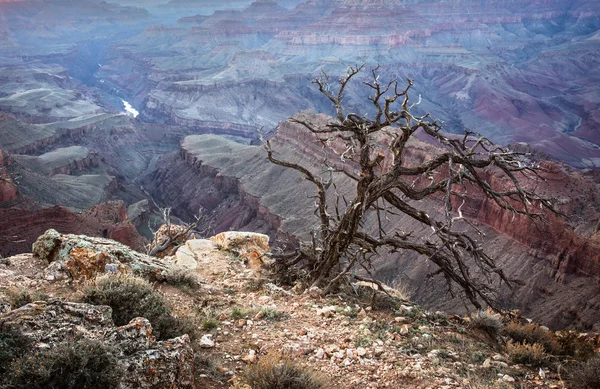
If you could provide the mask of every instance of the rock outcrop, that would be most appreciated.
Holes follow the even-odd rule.
[[[106,272],[122,274],[127,273],[134,273],[150,279],[159,279],[170,270],[172,264],[163,260],[133,251],[128,247],[115,241],[81,235],[61,234],[54,230],[50,229],[40,236],[33,245],[32,251],[35,256],[49,262],[49,266],[44,270],[44,279],[51,281],[55,281],[63,279],[72,279],[76,281],[88,280]]]
[[[210,238],[211,241],[215,243],[218,248],[229,251],[239,256],[249,267],[256,268],[261,266],[266,263],[266,254],[270,252],[269,241],[269,237],[264,234],[246,232],[226,231]]]
[[[193,388],[194,382],[194,353],[190,345],[190,338],[186,335],[173,339],[159,342],[152,335],[152,327],[148,320],[141,318],[135,318],[126,325],[119,327],[115,327],[111,317],[113,312],[109,306],[95,306],[90,304],[67,302],[56,299],[48,302],[34,302],[17,309],[0,314],[0,328],[16,328],[35,343],[34,348],[50,348],[78,337],[102,341],[118,350],[118,366],[123,372],[120,388],[124,389],[145,388],[172,388],[176,389]]]

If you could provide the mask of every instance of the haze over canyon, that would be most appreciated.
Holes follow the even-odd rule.
[[[546,182],[538,189],[555,198],[565,217],[553,217],[540,226],[521,216],[513,218],[484,197],[473,195],[465,213],[486,233],[486,246],[515,285],[502,290],[503,302],[555,328],[567,326],[600,330],[600,10],[597,0],[281,0],[193,1],[0,0],[0,255],[29,252],[35,239],[48,229],[113,238],[141,251],[159,221],[158,207],[170,207],[182,221],[190,221],[199,208],[205,208],[215,233],[232,229],[267,233],[274,239],[294,244],[308,235],[315,222],[311,187],[299,177],[269,163],[259,137],[268,137],[290,160],[318,162],[323,158],[319,147],[301,127],[286,120],[302,111],[319,121],[336,111],[311,82],[324,71],[336,80],[351,65],[378,66],[382,78],[413,79],[412,99],[421,101],[414,111],[440,119],[446,132],[461,135],[464,129],[475,130],[498,144],[531,154],[545,169]],[[425,281],[433,266],[415,254],[388,255],[376,271],[380,280],[405,284],[415,300],[433,308],[462,309],[458,302],[445,294],[442,280]],[[346,105],[359,115],[367,111],[368,97],[357,81],[346,92]],[[412,143],[409,155],[421,161],[431,157],[434,146],[424,141]],[[423,234],[427,229],[406,217],[389,222]],[[430,198],[421,205],[433,214],[442,212],[442,199]]]

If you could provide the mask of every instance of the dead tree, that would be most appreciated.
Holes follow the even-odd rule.
[[[172,224],[171,215],[171,208],[160,208],[163,217],[165,233],[161,234],[159,233],[162,228],[157,231],[153,231],[153,237],[152,241],[147,247],[147,254],[151,256],[156,256],[171,248],[179,246],[190,238],[195,233],[202,235],[208,232],[211,228],[209,224],[203,231],[198,231],[196,230],[198,226],[206,222],[207,216],[201,208],[196,216],[195,214],[193,223],[176,226]]]
[[[464,136],[448,136],[441,131],[441,123],[431,119],[429,114],[417,117],[410,111],[421,102],[410,104],[408,95],[413,83],[410,79],[402,90],[397,79],[382,84],[376,67],[362,85],[371,91],[369,114],[361,115],[347,111],[343,104],[344,92],[353,78],[362,71],[364,66],[349,67],[348,73],[340,79],[337,91],[332,91],[328,76],[324,73],[313,82],[335,108],[335,118],[326,125],[319,125],[300,115],[289,120],[309,130],[322,145],[327,155],[320,168],[288,162],[278,156],[269,141],[264,142],[268,158],[274,164],[300,172],[316,189],[315,213],[319,220],[319,226],[312,234],[312,241],[301,244],[299,249],[278,256],[275,262],[284,267],[299,265],[305,268],[309,285],[321,287],[328,293],[351,272],[355,275],[358,268],[371,277],[354,277],[378,283],[371,276],[371,261],[383,248],[393,252],[414,251],[436,264],[439,272],[447,279],[448,285],[457,284],[475,307],[481,308],[481,301],[493,308],[498,308],[491,282],[493,278],[508,283],[507,279],[492,257],[486,254],[478,238],[482,235],[462,214],[453,204],[466,202],[466,190],[475,188],[502,208],[532,219],[540,219],[545,208],[555,212],[551,202],[521,184],[520,179],[541,179],[539,168],[522,154],[498,146],[476,132],[466,131]],[[407,143],[419,132],[427,134],[439,147],[440,152],[418,165],[405,160]],[[391,213],[403,213],[431,229],[430,235],[417,237],[410,232],[387,231],[382,222]],[[434,217],[427,213],[415,202],[434,195],[442,198],[444,203],[444,217]],[[510,180],[511,190],[493,188],[482,173],[485,168],[495,169]],[[355,184],[355,196],[349,200],[337,193],[336,182],[342,174]],[[375,215],[379,227],[373,232],[364,228],[365,217],[369,214]],[[456,224],[470,224],[472,231],[456,228]]]

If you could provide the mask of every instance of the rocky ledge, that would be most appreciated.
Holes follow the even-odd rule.
[[[193,388],[194,354],[187,335],[158,343],[152,334],[152,327],[149,321],[143,318],[135,318],[127,325],[116,327],[111,319],[112,311],[109,306],[98,306],[82,303],[66,302],[58,299],[47,302],[34,302],[0,315],[0,328],[12,328],[18,330],[33,342],[36,349],[45,349],[54,347],[58,344],[74,339],[84,338],[99,341],[118,350],[117,365],[124,373],[121,379],[120,389],[149,388]]]

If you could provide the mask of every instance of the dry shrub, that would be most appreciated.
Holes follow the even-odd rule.
[[[600,389],[600,356],[596,356],[583,363],[579,363],[575,365],[569,370],[568,379],[571,388],[576,389]]]
[[[321,389],[332,387],[326,383],[325,379],[312,370],[293,361],[289,358],[277,352],[269,352],[268,354],[260,358],[256,364],[249,365],[241,375],[241,381],[237,387],[242,388],[248,386],[253,389]]]
[[[200,280],[194,273],[187,269],[177,268],[163,275],[161,281],[165,283],[179,288],[184,291],[190,291],[197,290],[200,286]]]
[[[27,304],[37,301],[46,301],[49,296],[43,293],[34,291],[30,293],[29,291],[25,289],[9,288],[6,292],[6,296],[13,309],[19,308]]]
[[[17,329],[11,327],[0,329],[0,375],[4,375],[5,372],[10,362],[24,355],[29,349],[32,343],[32,342]]]
[[[592,344],[583,341],[579,339],[579,333],[571,330],[564,330],[557,332],[556,337],[561,349],[561,355],[572,357],[578,360],[586,360],[594,355],[594,348]]]
[[[171,314],[171,310],[164,298],[144,279],[129,276],[109,275],[103,275],[88,283],[84,289],[83,301],[96,305],[109,305],[113,311],[113,320],[118,327],[124,325],[136,317],[143,317],[149,320],[152,325],[155,336],[161,340],[173,338],[187,333],[191,337],[195,337],[195,328],[190,321],[175,317]]]
[[[507,353],[514,363],[526,364],[534,366],[543,366],[547,364],[549,360],[549,356],[542,345],[537,343],[532,345],[525,343],[524,344],[508,341],[506,349]]]
[[[542,346],[546,352],[555,355],[561,355],[562,353],[561,346],[556,336],[551,332],[534,323],[522,323],[511,321],[504,326],[503,333],[516,342],[523,344],[538,344]]]
[[[472,314],[471,315],[470,327],[473,328],[482,330],[495,339],[501,333],[503,325],[502,320],[500,316],[489,309],[486,311],[481,310]]]
[[[63,343],[51,349],[43,350],[28,354],[14,361],[8,368],[5,378],[6,389],[45,389],[49,388],[64,389],[91,389],[100,388],[107,389],[118,388],[120,384],[121,371],[118,367],[114,350],[97,341],[84,339],[71,343]]]

